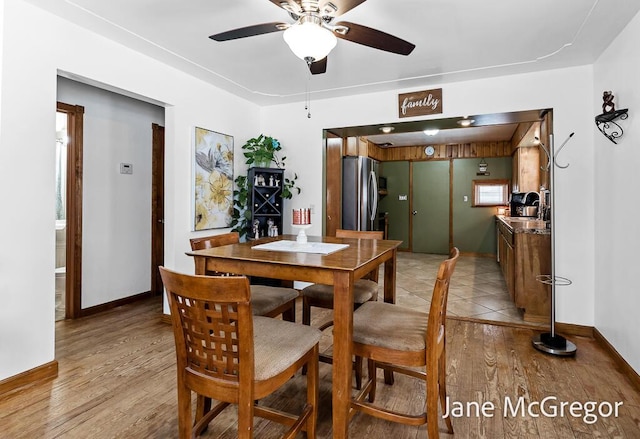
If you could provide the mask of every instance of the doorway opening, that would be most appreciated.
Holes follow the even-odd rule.
[[[57,110],[56,115],[56,160],[55,164],[56,168],[56,222],[55,227],[56,231],[55,276],[55,321],[63,320],[65,316],[66,290],[66,248],[67,242],[66,238],[67,226],[66,216],[67,198],[67,147],[68,141],[67,124],[68,114]]]
[[[525,291],[520,297],[527,296],[528,288],[537,291],[539,282],[532,281],[532,285],[506,281],[505,262],[499,261],[496,216],[510,206],[483,206],[473,203],[473,183],[483,179],[509,180],[511,192],[539,192],[542,186],[549,191],[548,172],[545,167],[547,157],[540,150],[540,142],[549,146],[552,133],[552,109],[537,110],[362,126],[325,129],[325,191],[323,195],[327,214],[323,220],[324,233],[330,235],[343,226],[341,211],[334,206],[341,206],[341,163],[344,156],[365,156],[378,161],[385,186],[378,204],[383,211],[388,239],[404,241],[399,250],[398,289],[407,293],[399,301],[410,307],[423,305],[430,297],[429,283],[440,261],[453,246],[458,247],[463,255],[457,269],[458,286],[453,282],[449,310],[455,316],[480,320],[538,324],[548,317],[544,312],[531,319],[512,288],[514,284]]]
[[[58,98],[68,102],[80,102],[87,105],[88,110],[85,115],[84,107],[58,103],[58,117],[62,122],[67,119],[67,153],[66,204],[58,198],[58,205],[64,204],[66,211],[66,223],[58,223],[60,228],[65,224],[66,246],[60,245],[66,251],[65,264],[57,263],[58,309],[57,319],[61,317],[63,305],[65,318],[71,319],[97,313],[120,305],[149,297],[162,288],[153,282],[154,265],[162,261],[164,208],[163,204],[164,142],[164,110],[161,106],[58,76]],[[86,133],[89,147],[83,151],[83,137]],[[61,177],[59,195],[64,191]],[[63,279],[65,294],[62,298]]]

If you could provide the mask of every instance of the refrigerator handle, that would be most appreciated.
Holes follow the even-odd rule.
[[[371,230],[374,230],[374,223],[377,211],[378,199],[378,184],[376,174],[372,169],[369,176],[370,181],[369,185],[370,191],[370,198],[372,201],[370,204],[371,208],[370,217],[371,226]]]

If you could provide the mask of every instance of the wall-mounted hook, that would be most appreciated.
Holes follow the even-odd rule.
[[[569,164],[563,165],[558,164],[557,161],[557,157],[560,152],[567,142],[572,138],[575,133],[573,132],[572,132],[559,148],[557,152],[555,152],[554,157],[554,163],[558,168],[565,169],[569,167]]]
[[[555,153],[552,159],[550,152],[546,147],[539,137],[535,136],[535,140],[539,143],[546,155],[548,160],[546,166],[541,166],[540,169],[544,171],[549,171],[552,161],[558,168],[565,169],[570,166],[569,164],[565,165],[561,165],[557,163],[557,157],[562,149],[575,133],[573,131]]]
[[[551,161],[550,153],[549,152],[544,144],[540,139],[539,137],[535,136],[534,138],[539,144],[541,146],[547,157],[547,163],[545,166],[541,166],[540,169],[544,171],[548,171],[550,167]]]

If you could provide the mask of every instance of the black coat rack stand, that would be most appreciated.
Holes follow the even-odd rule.
[[[571,280],[555,275],[555,221],[554,219],[556,210],[554,200],[555,183],[554,178],[555,168],[565,169],[570,165],[559,165],[556,160],[558,154],[575,133],[571,133],[556,152],[554,150],[554,142],[553,135],[550,136],[550,148],[549,152],[541,142],[541,144],[548,158],[547,168],[549,172],[551,186],[550,195],[551,217],[550,216],[551,250],[551,273],[548,275],[541,275],[537,276],[537,280],[551,286],[551,325],[550,332],[542,333],[533,337],[532,343],[535,348],[545,353],[562,356],[569,356],[575,354],[577,349],[576,345],[562,336],[556,333],[556,302],[555,298],[557,286],[565,286],[571,284]]]

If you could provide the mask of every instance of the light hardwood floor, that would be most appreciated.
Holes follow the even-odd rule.
[[[0,437],[7,438],[177,438],[174,341],[170,325],[161,321],[162,311],[160,297],[116,308],[84,319],[56,322],[56,357],[59,362],[59,378],[0,398]],[[450,400],[463,403],[491,402],[497,406],[493,417],[460,417],[453,420],[455,435],[444,433],[444,422],[441,426],[441,438],[630,438],[640,438],[640,394],[618,370],[602,348],[593,339],[572,337],[578,346],[576,358],[558,358],[541,353],[532,348],[530,341],[535,329],[490,325],[457,320],[453,317],[448,322],[447,378]],[[552,418],[525,416],[501,416],[506,398],[515,403],[521,395],[527,401],[540,401],[547,396],[555,396],[560,401],[623,402],[618,418],[607,418],[590,425],[570,416]],[[425,428],[400,426],[358,414],[349,425],[351,438],[426,438]],[[424,402],[424,389],[412,380],[399,376],[393,386],[383,385],[381,372],[377,401],[397,409],[417,408]],[[331,365],[321,364],[319,438],[331,438]],[[304,379],[298,375],[276,395],[265,401],[284,409],[302,407]],[[228,409],[224,416],[209,426],[204,438],[235,438],[234,410]],[[257,438],[273,438],[280,432],[280,427],[257,419],[255,433]],[[328,348],[331,340],[329,328],[323,338],[323,348]]]

